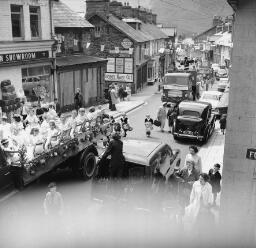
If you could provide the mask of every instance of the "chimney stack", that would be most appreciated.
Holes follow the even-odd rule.
[[[109,14],[109,4],[110,0],[86,0],[86,18],[87,18],[93,14],[99,13],[100,14],[106,16]]]

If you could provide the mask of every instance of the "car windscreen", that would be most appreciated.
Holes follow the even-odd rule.
[[[170,169],[170,165],[171,159],[173,155],[173,153],[170,147],[168,146],[166,146],[161,149],[161,150],[157,152],[156,157],[153,163],[153,167],[155,168],[154,173],[156,175],[159,173],[164,176]]]
[[[189,116],[196,117],[200,118],[200,113],[196,111],[190,110],[182,110],[179,114],[179,115],[184,116]]]
[[[173,84],[182,85],[187,86],[188,84],[188,77],[171,76],[166,75],[164,78],[164,84],[172,85]]]

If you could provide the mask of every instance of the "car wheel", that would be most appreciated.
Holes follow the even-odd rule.
[[[83,154],[81,157],[80,162],[80,166],[81,168],[79,172],[80,175],[83,180],[87,180],[93,177],[94,174],[96,170],[96,161],[95,154],[91,152],[87,153],[89,154]]]

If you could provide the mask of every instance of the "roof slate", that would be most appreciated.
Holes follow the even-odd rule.
[[[149,37],[150,37],[150,41],[151,40],[166,39],[169,38],[165,33],[161,31],[162,30],[155,25],[147,23],[143,23],[141,26],[141,31]]]
[[[108,18],[106,20],[115,27],[124,33],[128,36],[135,41],[140,43],[145,42],[150,40],[148,36],[142,32],[138,30],[136,30],[130,26],[130,25],[114,16],[115,15],[110,14]]]
[[[91,63],[104,62],[108,62],[106,61],[108,60],[97,57],[82,55],[74,55],[72,56],[57,57],[56,59],[56,63],[57,67],[62,67],[74,65],[85,64]]]
[[[165,33],[168,37],[172,37],[175,36],[176,32],[176,28],[174,27],[164,27],[166,28],[161,28],[161,31]]]
[[[53,16],[53,23],[54,27],[67,27],[76,28],[74,27],[83,28],[90,28],[94,27],[93,25],[89,23],[86,19],[82,17],[77,13],[71,10],[67,5],[60,1],[54,1],[53,4],[53,12],[52,10]]]

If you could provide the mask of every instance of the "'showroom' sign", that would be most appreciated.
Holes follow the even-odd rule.
[[[0,54],[0,64],[11,63],[15,63],[25,61],[27,61],[39,59],[49,58],[49,52],[47,51],[40,51],[36,52],[26,52],[18,53],[4,54]]]

